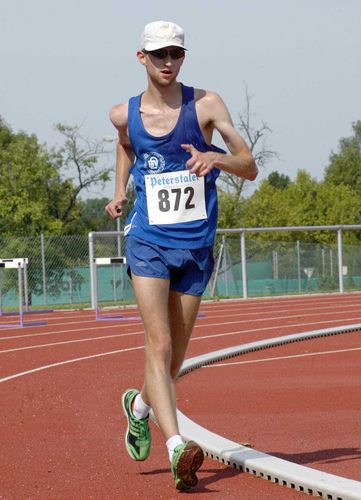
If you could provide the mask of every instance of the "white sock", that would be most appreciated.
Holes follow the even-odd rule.
[[[166,441],[166,445],[168,449],[168,452],[170,461],[172,460],[172,456],[175,448],[179,445],[185,443],[180,435],[173,435],[175,436],[172,436]]]
[[[134,400],[133,414],[137,419],[141,419],[146,418],[149,414],[151,407],[146,404],[143,400],[141,396],[141,393],[138,393]]]

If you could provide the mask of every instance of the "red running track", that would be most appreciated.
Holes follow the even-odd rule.
[[[28,316],[26,321],[48,321],[45,326],[0,329],[1,389],[1,499],[37,498],[123,499],[132,498],[177,498],[162,437],[153,426],[153,448],[149,460],[143,463],[132,462],[124,448],[125,423],[120,411],[119,396],[126,387],[140,385],[142,379],[143,335],[141,321],[125,319],[137,315],[135,308],[121,311],[125,320],[96,322],[92,311],[70,311]],[[209,429],[235,441],[251,441],[256,449],[308,466],[361,481],[360,467],[361,451],[359,446],[361,397],[361,349],[360,332],[302,342],[247,354],[184,376],[178,382],[178,407],[190,418]],[[200,311],[206,315],[198,319],[187,357],[255,340],[346,324],[361,323],[361,293],[273,299],[257,299],[203,303]],[[200,482],[193,492],[200,498],[284,499],[301,498],[303,494],[229,468],[206,459],[199,476]]]

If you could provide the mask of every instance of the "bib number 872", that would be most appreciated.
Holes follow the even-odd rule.
[[[187,210],[195,208],[195,204],[192,202],[194,194],[194,190],[192,186],[188,186],[183,189],[179,188],[175,188],[170,190],[163,189],[158,191],[159,207],[160,212],[169,212],[170,210],[179,211],[182,198],[186,197],[184,204],[185,209]],[[174,204],[172,208],[170,197],[170,193],[174,194]]]

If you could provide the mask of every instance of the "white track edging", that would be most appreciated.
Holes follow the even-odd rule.
[[[197,441],[207,455],[213,459],[248,473],[308,494],[331,500],[361,500],[361,482],[356,481],[320,471],[271,456],[251,448],[246,447],[222,437],[202,427],[191,420],[177,409],[178,420],[181,434],[187,440],[193,439]],[[200,367],[239,355],[280,345],[309,339],[351,332],[361,330],[361,323],[343,326],[267,339],[233,347],[215,351],[189,359],[184,362],[180,371],[179,377]]]
[[[281,485],[316,496],[329,499],[356,500],[361,499],[361,482],[356,481],[330,474],[293,463],[241,445],[216,434],[200,426],[178,411],[177,415],[181,435],[187,440],[195,440],[202,448],[207,456],[213,459],[237,469]]]

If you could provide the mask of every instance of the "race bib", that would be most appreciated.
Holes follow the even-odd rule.
[[[145,181],[149,224],[153,225],[172,224],[204,219],[208,218],[207,217],[205,202],[205,182],[204,177],[199,177],[187,171],[180,171],[151,175],[145,175]]]

